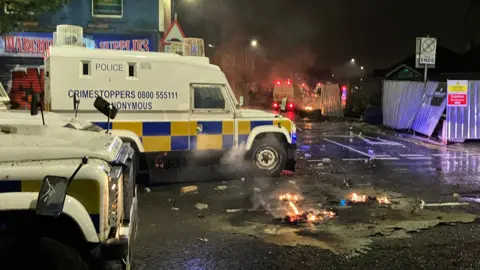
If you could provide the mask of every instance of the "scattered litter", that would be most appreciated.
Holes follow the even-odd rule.
[[[208,239],[207,238],[199,238],[197,239],[201,241],[202,242],[206,242],[204,243],[208,242]]]
[[[344,179],[343,181],[345,186],[347,187],[351,187],[353,184],[351,180],[349,179]]]
[[[322,161],[324,163],[330,163],[331,161],[331,159],[327,158],[323,158]]]
[[[206,204],[201,203],[197,203],[196,205],[195,203],[195,209],[199,210],[203,210],[208,208],[208,205]]]
[[[179,209],[180,208],[174,207],[172,207],[171,210],[178,211]]]
[[[228,189],[228,186],[223,185],[221,186],[217,186],[215,189],[215,190],[220,191],[222,191]]]
[[[146,187],[145,190],[146,194],[147,193],[151,192],[150,188]]]
[[[198,190],[198,187],[196,186],[184,186],[186,187],[182,187],[180,191],[182,192],[180,193],[186,193],[193,192]]]
[[[172,203],[176,201],[175,200],[171,198],[170,199],[169,197],[168,202]]]
[[[296,185],[296,181],[290,180],[288,182],[289,184]]]
[[[256,192],[260,192],[262,191],[258,188],[257,188],[252,189]]]
[[[240,212],[244,210],[245,209],[227,209],[226,211],[227,213],[231,213]]]

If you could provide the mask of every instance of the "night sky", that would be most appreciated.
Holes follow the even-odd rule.
[[[307,44],[317,55],[317,60],[323,68],[328,68],[344,64],[353,57],[368,69],[386,67],[399,61],[415,52],[415,37],[427,34],[437,38],[440,45],[461,52],[465,50],[468,41],[465,16],[468,6],[469,0],[441,1],[435,0],[232,0],[175,0],[175,7],[179,20],[187,35],[203,37],[206,44],[219,44],[235,35],[242,35],[253,38],[257,38],[262,45],[275,52],[269,57],[280,58],[293,54],[297,48]]]

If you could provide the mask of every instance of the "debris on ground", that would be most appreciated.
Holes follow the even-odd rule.
[[[169,197],[168,202],[172,203],[176,201],[175,200],[171,198],[170,199]]]
[[[322,163],[330,163],[331,161],[332,160],[328,158],[324,158],[320,161],[322,161]]]
[[[285,170],[284,169],[281,173],[282,176],[289,176],[294,174],[293,171]]]
[[[215,190],[220,191],[222,191],[228,189],[228,186],[222,185],[221,186],[217,186],[215,189]]]
[[[240,212],[244,210],[245,209],[227,209],[226,211],[227,213],[231,213]]]
[[[172,207],[171,210],[178,211],[179,209],[180,208],[174,207]]]
[[[288,182],[289,184],[296,185],[296,181],[290,180]]]
[[[208,205],[206,204],[200,203],[196,203],[194,207],[195,207],[196,210],[201,210],[208,209]]]
[[[199,238],[197,239],[201,241],[202,242],[206,242],[204,243],[208,242],[208,239],[207,238]]]
[[[260,189],[255,187],[253,190],[256,192],[261,192],[261,190]]]
[[[349,179],[344,179],[343,181],[345,186],[348,187],[354,186],[353,185],[353,184],[351,180]]]
[[[147,193],[151,192],[150,188],[147,187],[144,189],[146,193]]]
[[[198,187],[193,185],[192,186],[188,186],[182,187],[180,191],[182,192],[180,193],[188,193],[193,192],[198,190]]]

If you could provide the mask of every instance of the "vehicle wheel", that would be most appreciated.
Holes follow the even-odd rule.
[[[128,248],[128,252],[126,258],[123,259],[125,260],[111,261],[107,261],[103,262],[103,265],[102,270],[131,270],[132,268],[132,245],[130,244]]]
[[[251,151],[251,157],[255,170],[262,174],[267,175],[273,177],[278,177],[284,169],[286,165],[287,161],[287,153],[284,145],[282,145],[276,138],[272,137],[267,137],[267,138],[259,140],[254,141]]]
[[[36,254],[37,260],[35,260],[35,264],[38,269],[45,269],[60,270],[64,269],[75,270],[85,270],[89,269],[88,265],[83,259],[78,251],[74,248],[58,241],[49,238],[41,237],[29,248],[34,248]]]

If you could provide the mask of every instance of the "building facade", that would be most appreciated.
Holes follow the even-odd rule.
[[[66,24],[77,25],[83,27],[85,47],[94,48],[121,50],[150,51],[158,51],[161,34],[164,30],[165,19],[163,15],[165,8],[165,0],[71,0],[56,12],[52,14],[34,14],[32,21],[24,23],[24,32],[11,33],[0,38],[0,81],[11,97],[12,103],[12,108],[29,108],[28,99],[29,94],[43,92],[43,62],[45,52],[53,42],[53,34],[57,25]]]

